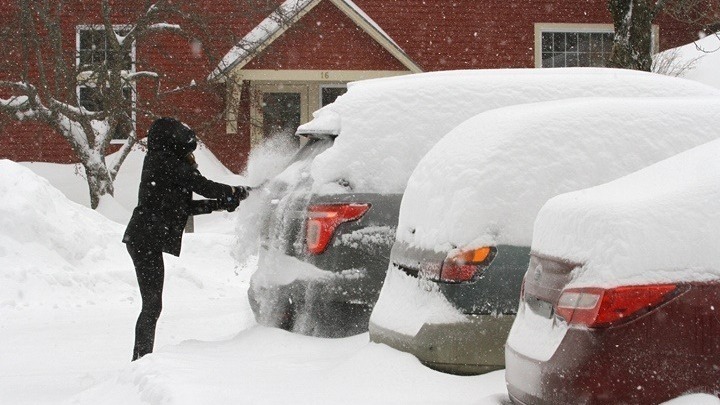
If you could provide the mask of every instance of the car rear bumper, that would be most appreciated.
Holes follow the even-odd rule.
[[[532,405],[569,404],[619,404],[658,403],[671,398],[654,395],[658,388],[658,377],[662,372],[654,361],[649,361],[648,355],[632,349],[630,343],[600,335],[595,331],[576,329],[571,329],[566,334],[556,352],[548,361],[536,360],[520,353],[509,344],[505,349],[506,379],[509,396],[514,403]],[[636,347],[643,342],[635,342]]]
[[[445,372],[464,375],[480,374],[504,368],[504,345],[515,316],[507,315],[497,317],[490,315],[466,315],[466,322],[438,324],[425,324],[415,336],[411,336],[385,328],[371,322],[369,328],[371,341],[385,344],[399,350],[413,354],[424,364],[431,368]]]
[[[373,283],[369,280],[365,269],[353,269],[337,272],[323,270],[293,257],[274,251],[265,251],[262,265],[251,278],[248,294],[251,307],[258,323],[266,326],[277,327],[304,334],[331,337],[341,337],[366,331],[372,306],[380,293],[377,288],[371,288]]]
[[[579,327],[569,328],[555,351],[546,361],[534,359],[516,349],[509,343],[506,348],[506,381],[510,398],[517,404],[619,404],[649,404],[660,403],[688,393],[703,392],[716,395],[720,390],[720,380],[717,367],[720,363],[720,339],[714,331],[720,324],[714,309],[720,297],[720,289],[715,286],[694,286],[688,292],[641,317],[614,327],[594,329]]]

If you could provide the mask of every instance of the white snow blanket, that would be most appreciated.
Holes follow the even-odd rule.
[[[720,140],[716,140],[604,185],[558,196],[547,202],[538,215],[532,247],[536,251],[584,264],[571,285],[610,287],[624,285],[688,281],[720,280],[720,259],[718,252],[720,237]]]
[[[230,256],[233,236],[208,233],[184,236],[181,258],[167,256],[163,312],[158,323],[155,353],[131,364],[134,324],[141,305],[132,264],[121,240],[124,227],[85,207],[70,201],[46,181],[18,163],[0,159],[0,314],[0,401],[4,404],[169,404],[383,404],[388,403],[463,404],[471,397],[476,403],[498,405],[506,400],[503,371],[476,377],[458,377],[439,373],[422,366],[414,357],[368,341],[367,334],[339,340],[313,338],[255,326],[246,295],[250,273],[256,269],[256,261],[239,268]],[[419,386],[418,381],[432,382]]]
[[[640,96],[657,96],[718,95],[717,90],[692,81],[643,72],[595,68],[570,68],[566,69],[508,69],[435,72],[351,83],[347,92],[333,103],[315,112],[313,121],[300,127],[297,132],[340,132],[334,146],[315,158],[311,171],[315,191],[323,193],[346,191],[335,184],[340,179],[346,180],[355,192],[402,193],[409,177],[418,162],[437,141],[461,122],[481,112],[509,105],[574,97],[601,96],[635,97]]]
[[[249,274],[257,265],[249,262],[247,268],[236,268],[230,256],[232,236],[212,234],[185,235],[181,258],[167,257],[165,304],[158,326],[156,353],[130,364],[134,324],[140,306],[130,261],[120,240],[122,228],[80,205],[69,202],[46,182],[13,162],[0,161],[0,245],[3,249],[0,255],[0,399],[3,404],[23,405],[54,404],[220,404],[404,404],[507,404],[503,371],[472,377],[451,376],[427,369],[411,356],[368,341],[367,334],[336,340],[312,338],[255,326],[246,296]],[[720,401],[707,395],[691,395],[672,404],[716,404]]]

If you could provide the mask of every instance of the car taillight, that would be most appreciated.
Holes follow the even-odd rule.
[[[450,255],[444,260],[440,274],[440,281],[451,283],[459,283],[472,281],[481,275],[483,270],[489,266],[496,253],[496,247],[482,247],[477,249],[461,251],[455,254]]]
[[[674,296],[677,286],[673,284],[626,286],[609,289],[596,288],[592,287],[567,289],[562,292],[555,309],[557,315],[561,317],[570,324],[596,328],[601,327],[606,327],[648,312]]]
[[[342,223],[359,219],[370,208],[370,204],[333,204],[313,205],[308,208],[308,214],[306,230],[306,243],[309,251],[314,254],[320,254],[324,252],[334,233],[337,226]]]

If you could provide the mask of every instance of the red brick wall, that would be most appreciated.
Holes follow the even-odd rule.
[[[138,84],[138,105],[143,109],[149,109],[159,116],[168,115],[178,117],[195,128],[201,138],[232,170],[240,171],[245,159],[238,156],[247,154],[249,148],[248,135],[226,135],[222,114],[224,107],[225,86],[209,85],[205,79],[218,61],[250,27],[260,22],[270,12],[267,7],[276,7],[271,0],[214,0],[211,7],[191,1],[175,1],[190,15],[189,19],[168,17],[166,22],[181,24],[189,37],[202,39],[203,46],[201,54],[193,53],[190,38],[168,33],[154,33],[136,42],[136,71],[149,70],[160,74],[160,81],[146,80]],[[73,151],[61,136],[44,124],[20,122],[0,113],[0,157],[20,161],[46,161],[62,163],[76,162]],[[4,51],[0,56],[0,79],[19,81],[23,67],[20,62],[21,46],[17,38],[19,23],[15,0],[0,0],[0,33],[15,41],[4,42]],[[74,66],[76,40],[75,33],[77,24],[101,24],[99,1],[66,0],[62,12],[63,43],[68,64]],[[113,1],[113,24],[122,24],[134,22],[144,10],[145,0]],[[143,138],[153,118],[139,114],[136,128],[139,135]],[[9,92],[0,90],[0,97],[8,98]],[[33,68],[31,76],[37,79],[37,71]],[[109,153],[117,150],[118,146],[111,146]],[[42,41],[46,41],[46,34],[41,32]],[[249,1],[258,4],[248,6]],[[189,86],[194,80],[195,86]]]
[[[262,53],[254,58],[245,68],[249,69],[270,69],[347,70],[408,70],[403,65],[328,0],[320,3]]]
[[[606,0],[532,0],[514,1],[492,0],[354,0],[425,70],[471,68],[534,67],[534,23],[611,23]],[[245,126],[236,134],[226,134],[223,116],[225,87],[208,85],[205,79],[217,62],[237,41],[269,14],[268,5],[273,8],[283,0],[216,0],[211,2],[177,1],[191,18],[180,21],[190,37],[200,38],[203,43],[202,55],[193,54],[189,38],[166,34],[154,34],[137,42],[137,70],[153,70],[161,75],[159,82],[147,81],[138,87],[139,106],[153,109],[157,114],[177,116],[196,128],[201,138],[224,163],[237,172],[243,168],[249,149],[249,130]],[[323,1],[251,63],[246,68],[279,69],[357,69],[392,70],[405,68],[328,1]],[[17,122],[0,113],[0,158],[62,162],[75,162],[74,155],[63,138],[42,125]],[[16,0],[0,0],[0,27],[4,48],[0,56],[0,79],[18,80],[22,71],[17,17]],[[65,49],[70,63],[74,58],[76,24],[100,24],[99,1],[65,0],[62,15]],[[696,31],[663,15],[659,20],[661,50],[695,40]],[[144,10],[145,0],[115,0],[113,4],[114,22],[120,24],[134,21]],[[241,104],[241,123],[249,119],[248,96],[246,89]],[[142,136],[148,128],[151,117],[138,116],[137,132]],[[7,93],[0,90],[0,97],[7,97]],[[168,22],[178,22],[177,18],[169,18]],[[189,87],[193,80],[198,86]],[[248,7],[247,1],[257,3]]]
[[[356,4],[364,10],[419,64],[426,70],[484,68],[534,67],[534,23],[613,23],[605,0],[525,0],[519,1],[497,0],[454,0],[450,1],[430,0],[425,1],[407,0],[382,1],[378,0],[355,0]],[[661,27],[660,40],[661,49],[666,49],[690,42],[696,38],[696,31],[665,16],[661,16],[656,22]]]

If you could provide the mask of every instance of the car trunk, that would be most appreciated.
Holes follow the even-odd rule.
[[[578,264],[546,256],[536,253],[532,253],[530,259],[529,265],[524,280],[524,300],[527,306],[536,314],[548,319],[552,318],[554,314],[556,305],[563,289],[571,281],[573,270],[579,266]]]
[[[333,145],[333,137],[327,136],[311,136],[290,162],[284,172],[273,180],[266,188],[268,192],[267,203],[269,208],[265,210],[261,219],[261,232],[260,243],[263,248],[291,255],[298,249],[301,239],[300,229],[305,218],[307,204],[312,195],[311,191],[312,183],[309,175],[310,165],[315,157]]]
[[[379,291],[389,260],[390,251],[394,241],[400,204],[403,194],[353,193],[344,193],[327,195],[315,194],[307,202],[306,213],[308,207],[314,207],[326,205],[361,205],[369,207],[360,218],[339,224],[332,234],[331,238],[326,248],[322,253],[314,254],[309,253],[305,244],[305,226],[301,225],[299,231],[303,259],[319,268],[337,272],[353,269],[364,271],[366,275],[370,277],[368,288]]]

